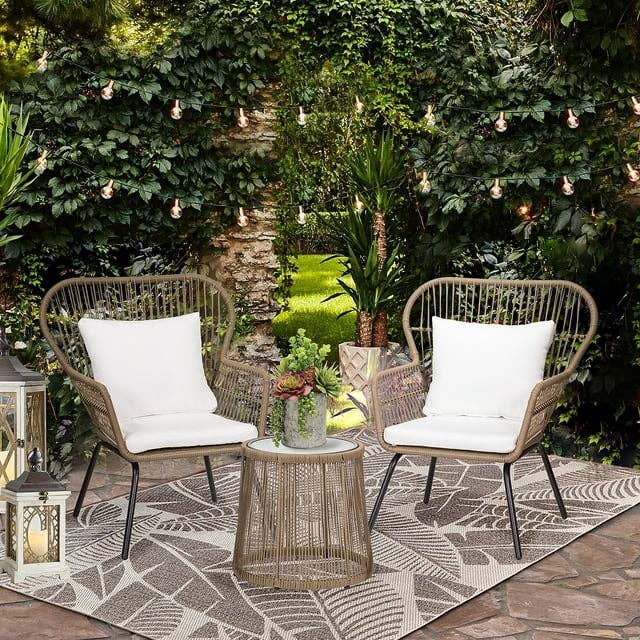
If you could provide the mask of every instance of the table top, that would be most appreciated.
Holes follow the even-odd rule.
[[[358,444],[351,440],[344,438],[328,437],[325,443],[321,446],[309,448],[290,448],[281,443],[280,446],[276,446],[271,438],[266,437],[252,440],[246,443],[246,447],[258,451],[271,454],[281,455],[311,456],[318,455],[322,456],[347,452],[358,448]]]

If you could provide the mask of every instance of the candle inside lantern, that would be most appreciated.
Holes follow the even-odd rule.
[[[15,479],[15,457],[13,451],[0,451],[0,470],[5,470],[0,472],[0,483],[4,484]]]
[[[30,530],[28,533],[28,544],[33,554],[38,557],[45,556],[48,551],[48,532],[45,530]]]

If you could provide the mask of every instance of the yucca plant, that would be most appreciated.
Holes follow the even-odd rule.
[[[0,246],[4,246],[19,236],[8,236],[2,232],[12,223],[12,217],[6,214],[6,210],[29,185],[36,179],[35,168],[26,168],[26,157],[32,147],[30,134],[27,133],[28,117],[21,110],[16,117],[12,116],[10,107],[4,96],[0,94]]]
[[[374,319],[379,316],[380,312],[387,309],[393,302],[404,280],[403,269],[398,259],[399,247],[395,248],[382,265],[379,265],[377,244],[375,242],[369,246],[364,262],[349,246],[347,257],[341,260],[343,271],[343,277],[339,278],[338,282],[342,290],[333,294],[324,300],[328,300],[345,295],[349,296],[353,302],[353,307],[337,317],[353,312],[356,312],[356,346],[376,346],[373,341]],[[353,285],[346,280],[347,276],[351,278]]]

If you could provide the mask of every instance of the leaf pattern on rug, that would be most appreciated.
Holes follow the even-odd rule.
[[[121,497],[84,508],[78,520],[68,516],[67,549],[71,578],[65,583],[53,578],[29,578],[19,585],[11,584],[6,574],[0,575],[0,585],[97,618],[155,640],[396,640],[503,580],[640,501],[640,474],[633,470],[553,457],[552,461],[570,518],[562,521],[539,455],[529,455],[513,465],[512,474],[524,555],[522,561],[515,561],[500,465],[444,459],[438,461],[429,505],[422,503],[429,458],[403,457],[394,475],[373,534],[374,574],[367,582],[349,588],[315,592],[269,589],[238,581],[231,569],[241,466],[236,462],[215,470],[218,502],[212,505],[205,473],[139,492],[129,561],[120,560],[127,501]],[[370,509],[376,497],[391,456],[381,448],[370,431],[362,430],[346,434],[365,443],[365,490]]]

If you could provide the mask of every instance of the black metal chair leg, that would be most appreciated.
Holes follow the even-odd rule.
[[[102,444],[99,440],[95,446],[87,469],[83,481],[73,512],[74,517],[78,517],[84,501],[92,476]]]
[[[127,516],[121,557],[124,561],[129,557],[129,550],[135,511],[137,493],[139,476],[139,466],[137,462],[132,462],[132,477]]]
[[[516,559],[521,559],[522,555],[517,520],[510,473],[511,463],[505,463],[503,467],[503,476],[511,528]]]
[[[563,519],[567,519],[567,512],[550,462],[547,453],[542,444],[538,444],[538,448],[544,464],[546,472],[552,488],[560,513]]]
[[[216,491],[215,486],[211,462],[209,456],[204,456],[206,471],[209,485],[213,503],[217,503],[217,495]]]
[[[424,504],[428,504],[430,497],[436,466],[437,458],[432,456],[430,463],[424,497],[423,500]]]
[[[390,462],[378,495],[369,519],[369,529],[372,530],[377,518],[383,500],[386,493],[392,476],[398,462],[403,454],[396,453],[393,457]]]

